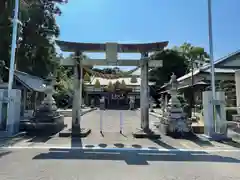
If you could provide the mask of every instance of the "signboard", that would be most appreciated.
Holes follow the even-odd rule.
[[[124,95],[122,94],[112,94],[112,99],[124,99]]]
[[[149,67],[153,68],[156,67],[162,67],[163,65],[163,64],[162,60],[149,60],[148,64],[149,62]]]

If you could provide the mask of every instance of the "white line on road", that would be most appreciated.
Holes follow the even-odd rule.
[[[121,153],[115,152],[83,152],[86,154],[119,154]]]
[[[171,156],[178,155],[174,153],[137,153],[140,155],[152,155],[163,156],[164,155]]]
[[[116,151],[123,151],[121,152],[128,151],[139,151],[156,152],[240,152],[240,149],[200,149],[170,149],[160,148],[156,149],[146,148],[118,148],[112,147],[114,148],[109,147],[103,148],[98,146],[92,147],[79,147],[61,146],[49,146],[45,145],[43,146],[14,146],[0,147],[0,151],[2,149],[24,149],[44,149],[48,150],[51,149],[55,149],[62,150],[60,149],[75,150],[97,150]]]

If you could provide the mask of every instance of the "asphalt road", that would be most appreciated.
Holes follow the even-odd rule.
[[[78,180],[82,179],[97,180],[101,179],[108,180],[131,180],[135,179],[140,180],[213,180],[240,180],[240,173],[238,170],[240,162],[240,150],[238,145],[234,144],[225,144],[217,142],[211,142],[201,139],[188,140],[184,139],[175,139],[162,135],[160,140],[138,139],[133,139],[132,134],[140,125],[140,115],[139,111],[122,111],[123,123],[123,134],[119,134],[120,116],[120,111],[105,111],[103,115],[103,135],[99,134],[100,120],[100,111],[95,111],[83,116],[81,123],[82,127],[92,128],[92,133],[86,138],[60,138],[56,136],[52,137],[28,137],[15,143],[7,144],[0,149],[0,180],[10,179],[15,180]],[[66,117],[65,122],[70,125],[71,119]],[[150,117],[150,123],[153,124],[156,118]]]
[[[202,180],[240,180],[240,174],[238,170],[240,159],[239,152],[233,153],[234,152],[216,153],[212,154],[201,152],[164,152],[158,151],[154,152],[142,151],[122,151],[83,150],[55,149],[0,149],[0,180],[56,180],[78,180],[82,179],[87,180],[113,180],[124,180],[128,179],[145,180]]]

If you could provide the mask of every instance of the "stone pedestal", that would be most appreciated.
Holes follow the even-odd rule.
[[[186,117],[186,115],[183,110],[182,105],[179,100],[177,96],[177,83],[176,76],[173,74],[170,81],[171,87],[170,92],[171,98],[168,103],[164,111],[163,116],[160,123],[160,130],[164,132],[165,134],[175,136],[183,136],[187,135],[192,134],[191,124],[191,120],[190,119]]]

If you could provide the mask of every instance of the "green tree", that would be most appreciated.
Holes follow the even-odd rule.
[[[88,73],[86,72],[84,76],[84,81],[86,82],[90,82],[91,80],[91,79]]]
[[[156,86],[159,87],[163,85],[164,83],[169,82],[170,78],[173,72],[177,77],[183,76],[186,73],[188,65],[188,64],[187,60],[176,51],[169,49],[168,49],[161,52],[157,52],[155,53],[150,57],[153,59],[159,59],[163,60],[163,67],[156,68],[150,71],[149,76],[149,80],[155,82],[156,82]]]
[[[126,89],[126,84],[124,80],[122,80],[121,85],[121,89]]]
[[[100,88],[101,86],[100,82],[97,78],[94,85],[95,88]]]
[[[206,52],[204,48],[196,46],[193,46],[193,45],[189,43],[185,43],[178,47],[174,47],[174,50],[180,53],[188,62],[188,72],[192,71],[192,69],[201,67],[203,64],[208,63],[209,63],[209,56],[207,52]]]
[[[115,87],[115,89],[120,89],[121,87],[121,83],[117,80],[114,85]]]
[[[28,11],[29,15],[29,20],[24,22],[22,26],[22,35],[19,44],[17,63],[17,68],[20,70],[36,76],[45,77],[49,72],[53,72],[57,65],[55,59],[56,56],[54,39],[58,37],[59,33],[59,29],[56,23],[55,16],[60,14],[60,9],[56,6],[54,2],[50,1],[40,1],[39,3],[31,5],[31,7]],[[18,62],[21,61],[21,63]]]
[[[108,91],[112,92],[114,89],[114,87],[111,81],[110,81],[107,88],[108,90]]]

